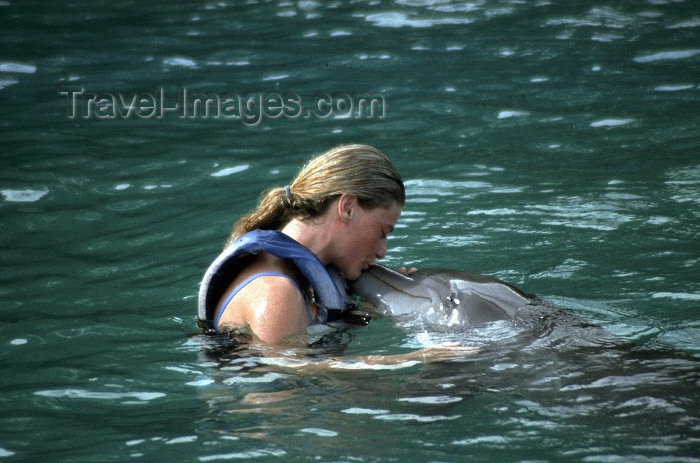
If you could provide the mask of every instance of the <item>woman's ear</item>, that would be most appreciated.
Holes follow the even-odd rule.
[[[355,211],[358,206],[357,196],[351,194],[345,193],[340,196],[338,203],[338,211],[340,219],[343,223],[347,223],[354,217]]]

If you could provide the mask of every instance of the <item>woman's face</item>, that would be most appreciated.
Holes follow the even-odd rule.
[[[384,257],[387,251],[387,235],[392,232],[401,212],[402,207],[395,202],[388,208],[363,209],[356,201],[352,216],[348,221],[341,242],[341,249],[336,264],[339,270],[350,280],[358,279],[362,271],[375,264],[375,260]]]

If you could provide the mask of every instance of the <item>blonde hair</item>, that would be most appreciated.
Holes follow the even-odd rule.
[[[305,165],[291,184],[286,187],[272,188],[265,193],[257,209],[240,218],[235,224],[227,245],[240,236],[255,229],[273,230],[283,228],[293,217],[302,220],[313,219],[325,213],[330,203],[344,193],[355,195],[360,206],[366,209],[373,209],[378,207],[389,208],[394,202],[403,207],[405,200],[405,191],[402,179],[388,158],[376,148],[367,145],[353,144],[337,147],[311,160]]]

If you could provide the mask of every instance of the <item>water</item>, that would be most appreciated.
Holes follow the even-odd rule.
[[[0,321],[0,460],[10,462],[298,461],[433,462],[489,461],[700,462],[698,220],[700,209],[700,19],[696,1],[600,2],[235,2],[123,3],[10,1],[0,3],[0,221]],[[351,330],[326,346],[290,352],[259,352],[243,346],[230,352],[198,334],[195,321],[198,280],[220,249],[235,218],[253,207],[262,189],[287,183],[305,159],[346,141],[375,144],[392,158],[407,182],[408,201],[384,263],[390,266],[449,267],[496,276],[563,308],[581,320],[598,324],[620,340],[614,345],[576,346],[576,329],[554,344],[506,336],[497,328],[469,335],[485,349],[456,362],[389,369],[342,369],[293,364],[289,355],[320,360],[405,352],[451,335],[420,327],[403,329],[385,318]],[[186,91],[228,98],[220,113],[184,106]],[[346,105],[364,98],[375,98],[375,112],[348,113]],[[311,108],[328,96],[335,107]]]

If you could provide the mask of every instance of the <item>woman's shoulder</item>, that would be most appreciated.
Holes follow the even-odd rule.
[[[238,288],[236,296],[239,301],[253,299],[248,301],[254,303],[275,304],[280,300],[289,302],[289,298],[302,293],[297,270],[293,263],[287,259],[282,259],[263,252],[256,256],[233,280],[227,292],[233,291]]]
[[[264,342],[275,343],[295,333],[302,332],[309,323],[308,307],[299,284],[289,272],[286,264],[273,261],[266,262],[263,256],[259,261],[253,263],[245,269],[240,281],[236,282],[240,288],[224,310],[230,313],[230,320],[237,325],[248,325],[254,334]]]

